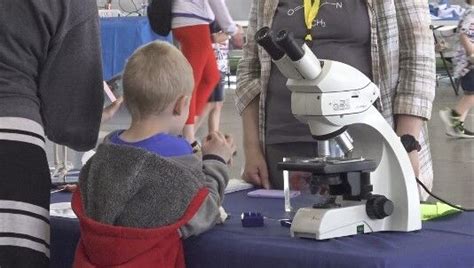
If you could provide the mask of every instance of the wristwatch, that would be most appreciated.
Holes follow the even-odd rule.
[[[404,135],[400,137],[401,141],[401,142],[408,153],[412,153],[411,152],[416,150],[418,153],[421,149],[421,146],[414,136],[407,134]]]

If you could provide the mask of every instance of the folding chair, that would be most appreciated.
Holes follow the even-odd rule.
[[[450,80],[450,82],[456,96],[458,96],[459,86],[459,84],[456,80],[451,73],[450,69],[448,66],[447,60],[444,54],[444,49],[440,47],[443,45],[439,41],[438,37],[435,32],[437,30],[444,26],[443,25],[437,26],[436,27],[432,25],[430,27],[431,31],[432,30],[434,38],[435,43],[435,47],[440,48],[435,52],[439,53],[441,59],[446,73]]]
[[[66,146],[62,145],[55,144],[53,145],[54,149],[53,148],[54,152],[53,151],[54,157],[54,166],[53,171],[50,177],[56,181],[53,184],[57,185],[66,184],[66,178],[68,174],[72,169],[72,164],[68,162],[68,149]],[[62,157],[61,159],[61,155],[62,153]]]

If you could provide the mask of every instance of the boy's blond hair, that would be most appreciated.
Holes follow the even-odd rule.
[[[146,118],[151,115],[160,115],[178,96],[185,95],[191,95],[194,87],[193,71],[191,66],[187,60],[179,50],[166,42],[156,41],[137,49],[129,59],[126,65],[123,76],[124,99],[127,107],[133,119],[137,120]]]

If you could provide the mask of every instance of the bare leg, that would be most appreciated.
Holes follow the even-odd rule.
[[[213,102],[209,102],[205,107],[202,114],[197,118],[195,126],[196,130],[200,129],[202,126],[205,120],[205,119],[210,113],[213,108],[214,104]]]
[[[215,102],[215,103],[212,110],[210,112],[208,120],[209,132],[212,132],[219,131],[220,125],[221,113],[223,105],[223,102]]]
[[[455,111],[459,114],[461,115],[460,120],[460,121],[464,122],[467,115],[469,111],[473,106],[474,108],[474,95],[464,95],[460,101],[458,103],[455,108]]]
[[[183,135],[186,140],[190,143],[192,143],[196,140],[195,137],[195,125],[193,124],[188,124],[184,126],[183,131]]]

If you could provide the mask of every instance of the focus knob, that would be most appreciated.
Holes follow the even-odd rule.
[[[392,214],[394,209],[394,205],[393,202],[382,195],[373,195],[367,200],[366,205],[366,212],[368,216],[372,219],[382,219]]]

